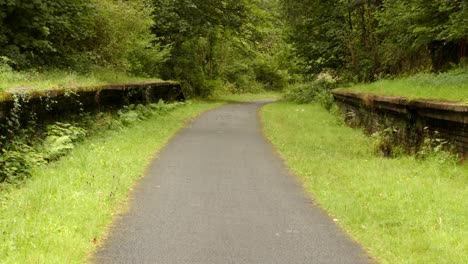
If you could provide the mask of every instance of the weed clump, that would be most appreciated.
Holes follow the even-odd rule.
[[[426,160],[430,159],[437,162],[441,163],[445,163],[447,162],[452,163],[456,163],[458,157],[457,156],[456,151],[453,145],[447,140],[441,137],[439,132],[435,131],[431,134],[428,127],[424,127],[424,134],[422,142],[416,154],[416,158],[420,160]]]

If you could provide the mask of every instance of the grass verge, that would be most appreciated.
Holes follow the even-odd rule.
[[[349,90],[383,95],[402,96],[412,99],[429,99],[447,101],[460,101],[468,104],[468,68],[461,68],[446,73],[434,74],[419,74],[404,78],[400,78],[392,80],[383,80],[368,84],[363,84],[352,86]]]
[[[115,213],[123,210],[129,190],[144,171],[151,159],[184,124],[189,119],[222,103],[195,102],[177,109],[166,115],[156,115],[147,120],[139,122],[132,126],[104,132],[97,136],[87,139],[84,143],[77,145],[71,153],[57,162],[33,169],[31,178],[20,188],[4,187],[0,194],[0,263],[83,263],[103,236]]]
[[[374,156],[371,140],[361,132],[342,125],[337,119],[317,104],[299,105],[291,103],[281,102],[265,106],[261,112],[266,135],[276,147],[294,174],[298,175],[302,180],[306,189],[312,194],[316,202],[326,209],[351,236],[362,244],[374,256],[382,263],[468,263],[468,210],[468,169],[468,165],[458,165],[443,160],[433,159],[422,161],[409,157],[386,159]]]

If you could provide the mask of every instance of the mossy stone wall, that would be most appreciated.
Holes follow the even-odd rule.
[[[116,84],[75,88],[38,91],[18,91],[2,94],[3,99],[0,104],[0,135],[4,135],[13,133],[6,130],[12,130],[26,128],[33,121],[37,124],[46,124],[66,119],[70,116],[77,115],[83,113],[117,110],[125,105],[157,102],[161,99],[167,102],[185,100],[180,84],[173,82],[148,82],[144,83]]]
[[[386,128],[390,128],[394,129],[395,137],[406,149],[412,152],[416,152],[423,140],[425,133],[425,128],[431,134],[440,133],[436,136],[446,139],[456,147],[461,158],[466,160],[468,156],[468,105],[456,102],[445,102],[425,100],[410,100],[404,97],[388,96],[381,96],[350,91],[335,90],[332,92],[338,105],[348,124],[354,127],[363,127],[369,134]]]

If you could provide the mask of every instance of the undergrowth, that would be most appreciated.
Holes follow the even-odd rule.
[[[29,177],[31,169],[36,166],[55,161],[64,156],[74,149],[76,143],[82,142],[89,132],[96,132],[105,126],[105,129],[117,129],[131,125],[136,122],[145,120],[156,114],[164,114],[170,112],[185,103],[181,102],[166,104],[161,100],[158,104],[138,105],[129,105],[118,111],[116,115],[109,113],[101,113],[95,116],[91,115],[82,115],[78,122],[69,123],[59,122],[47,126],[44,131],[38,133],[37,129],[41,129],[34,122],[25,128],[18,131],[13,129],[18,121],[14,114],[9,121],[5,130],[15,134],[10,137],[2,136],[0,143],[1,148],[0,155],[0,182],[6,181],[11,184],[15,184],[20,183]],[[105,124],[98,125],[104,120]]]
[[[335,78],[327,73],[322,73],[313,81],[297,83],[289,87],[289,91],[285,94],[284,98],[289,101],[291,101],[300,104],[305,104],[314,102],[318,102],[326,109],[337,113],[337,111],[333,96],[330,91],[338,87],[339,83],[336,77]]]

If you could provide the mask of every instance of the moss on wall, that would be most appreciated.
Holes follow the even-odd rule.
[[[166,102],[175,101],[180,101],[185,99],[179,84],[174,82],[154,82],[150,83],[136,83],[118,84],[102,86],[93,86],[81,87],[70,89],[62,89],[38,91],[27,91],[27,90],[1,94],[0,109],[0,135],[7,137],[13,137],[16,131],[27,128],[31,122],[38,124],[47,124],[66,119],[71,116],[86,113],[117,110],[125,105],[134,104],[143,104],[157,102],[162,99]]]
[[[348,124],[355,127],[363,127],[370,134],[386,128],[392,128],[395,132],[395,139],[410,152],[416,152],[422,143],[424,135],[428,132],[434,134],[437,130],[438,135],[452,143],[456,148],[461,158],[466,160],[468,156],[468,106],[457,102],[444,102],[424,100],[409,100],[405,97],[385,96],[381,96],[356,92],[335,90],[333,93],[335,99]]]

